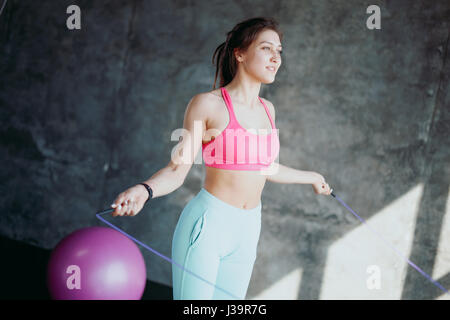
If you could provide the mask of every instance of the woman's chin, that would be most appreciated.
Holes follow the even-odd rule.
[[[263,79],[262,83],[267,84],[273,83],[275,80],[275,76],[271,77],[270,78],[268,77],[264,78],[264,81]]]
[[[256,77],[261,83],[266,84],[274,83],[276,74],[269,74],[265,73],[257,76]]]

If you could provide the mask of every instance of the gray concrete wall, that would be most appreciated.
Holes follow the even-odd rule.
[[[45,248],[53,248],[64,236],[77,229],[102,224],[94,214],[107,208],[118,193],[150,176],[168,162],[175,142],[170,140],[171,133],[182,126],[184,110],[191,96],[211,89],[214,75],[211,59],[214,50],[225,38],[225,33],[241,20],[258,15],[272,16],[278,19],[284,34],[284,61],[274,84],[262,86],[261,95],[275,104],[281,142],[280,163],[301,170],[313,170],[322,174],[338,196],[400,251],[445,287],[450,288],[449,138],[450,100],[449,31],[450,1],[374,1],[381,9],[381,31],[365,28],[367,1],[28,1],[9,0],[0,18],[0,114],[1,196],[0,235]],[[268,183],[263,194],[262,228],[257,258],[247,298],[296,299],[446,299],[440,290],[400,258],[335,198],[315,195],[310,185],[285,185]],[[171,194],[154,200],[136,217],[108,218],[115,224],[169,258],[173,232],[182,207],[200,190],[204,177],[204,165],[195,164],[182,187]],[[171,264],[143,248],[149,279],[171,286]],[[82,13],[82,30],[68,30],[66,8],[72,4],[80,5]],[[380,287],[372,290],[368,284],[374,275],[370,269],[380,275]]]

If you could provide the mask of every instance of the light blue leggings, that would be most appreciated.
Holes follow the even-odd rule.
[[[203,299],[207,300],[212,299],[228,300],[233,299],[245,299],[255,260],[261,225],[261,202],[257,207],[250,209],[240,209],[221,200],[202,188],[198,194],[187,203],[180,216],[174,232],[172,246],[172,259],[186,270],[172,263],[173,300],[187,299],[192,300]]]

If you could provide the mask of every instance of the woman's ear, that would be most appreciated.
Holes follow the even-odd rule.
[[[233,51],[233,53],[235,57],[235,58],[238,62],[242,62],[243,60],[243,56],[238,48],[235,48]]]

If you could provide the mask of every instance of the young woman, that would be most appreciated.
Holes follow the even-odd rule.
[[[311,171],[301,171],[275,163],[279,150],[279,138],[275,123],[275,108],[271,102],[258,96],[261,84],[271,84],[281,64],[281,41],[283,36],[276,21],[271,18],[258,17],[238,23],[227,35],[227,39],[214,51],[213,62],[217,53],[217,66],[213,90],[195,95],[187,106],[184,117],[184,134],[167,166],[157,172],[146,181],[130,188],[118,195],[112,206],[115,210],[113,216],[134,216],[141,210],[148,199],[169,194],[182,185],[201,146],[206,168],[206,175],[204,185],[196,196],[187,203],[180,216],[173,236],[172,249],[172,259],[184,268],[172,264],[173,299],[245,299],[255,259],[261,224],[261,195],[265,182],[311,184],[316,194],[330,195],[332,191],[321,174]],[[220,89],[215,88],[218,73],[220,77]],[[201,134],[195,134],[195,126],[200,129]]]

